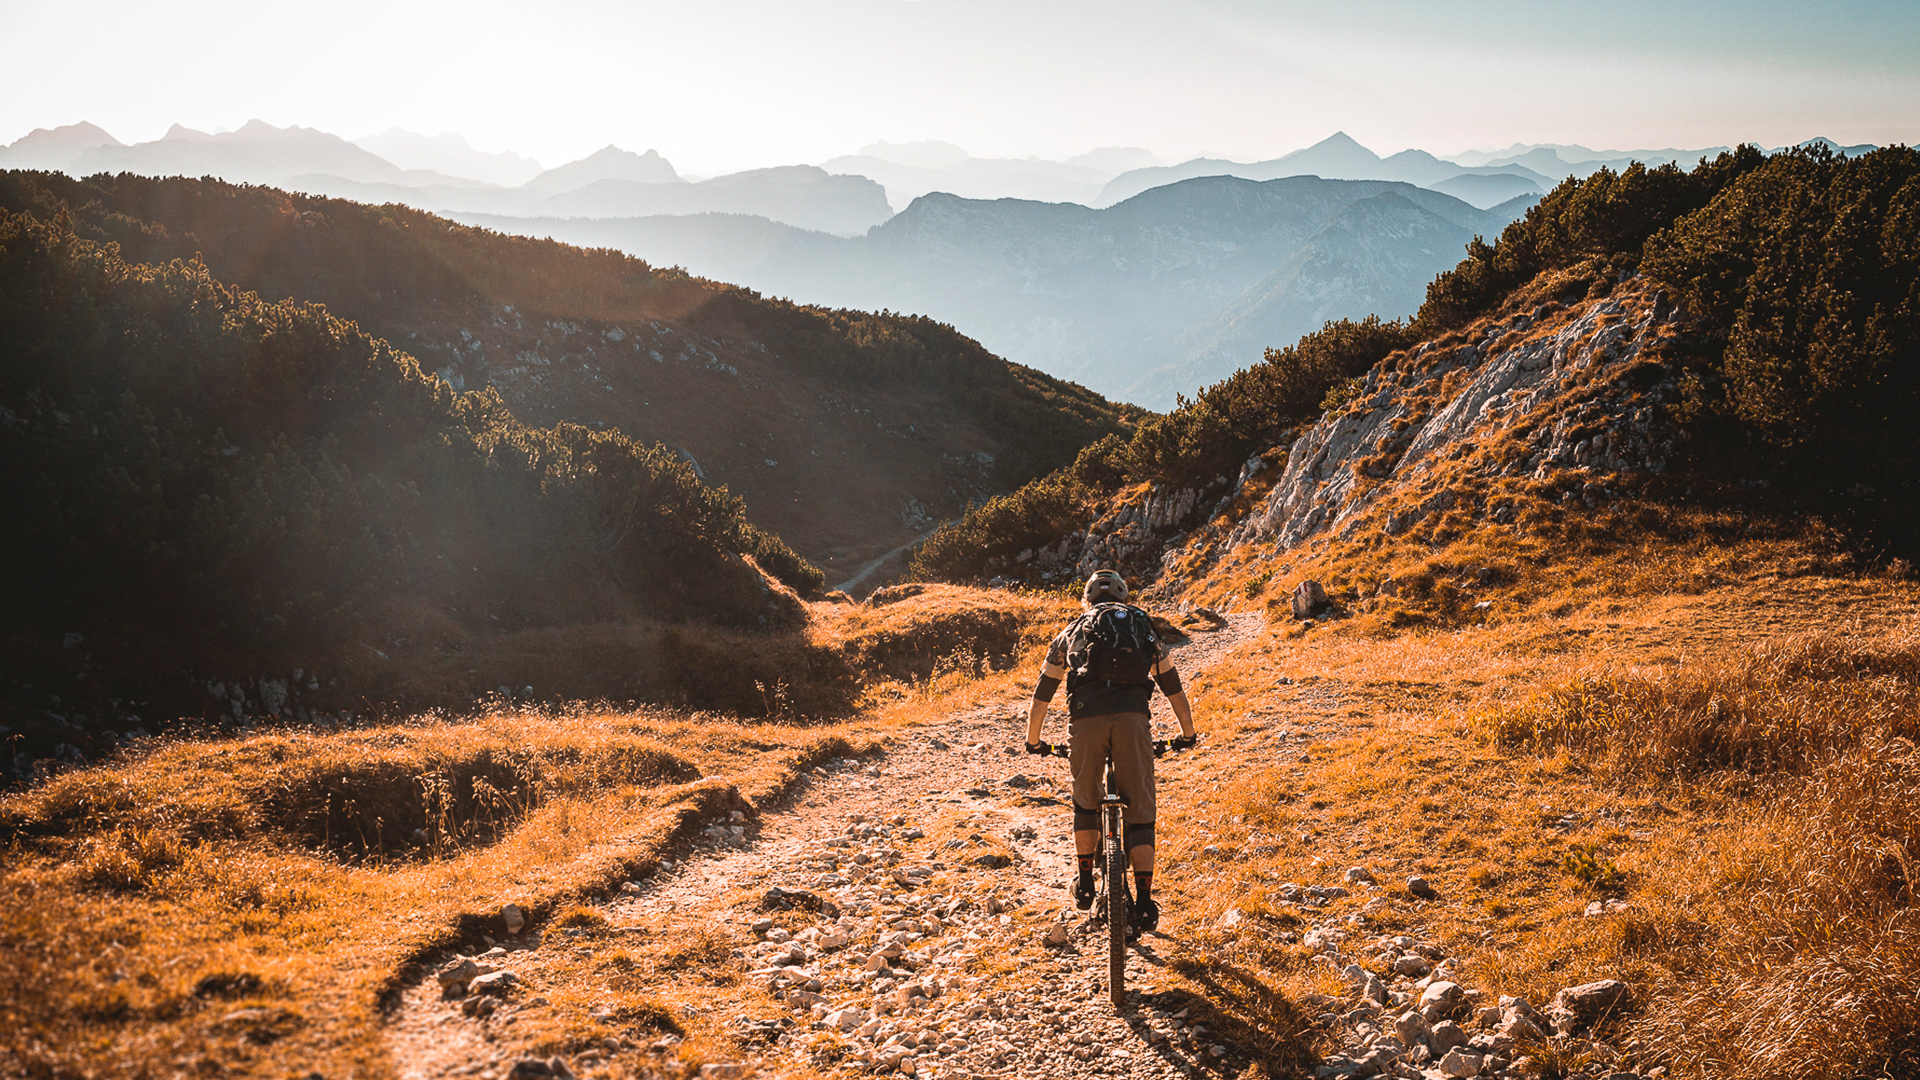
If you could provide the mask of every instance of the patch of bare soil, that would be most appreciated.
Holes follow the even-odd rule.
[[[1022,700],[971,709],[912,731],[879,760],[837,759],[816,767],[781,808],[712,825],[695,851],[598,908],[575,911],[478,960],[513,975],[503,996],[445,991],[432,975],[404,991],[390,1018],[389,1042],[401,1076],[670,1075],[807,1075],[850,1069],[930,1077],[978,1077],[1239,1075],[1248,1054],[1208,1024],[1212,1014],[1195,999],[1166,987],[1165,965],[1183,947],[1181,912],[1169,906],[1160,932],[1142,938],[1129,959],[1129,1008],[1116,1012],[1107,999],[1104,936],[1072,909],[1068,775],[1065,762],[1020,755]],[[1202,671],[1262,632],[1259,616],[1246,614],[1194,635],[1175,655],[1185,673]],[[1162,804],[1178,815],[1188,759],[1161,763]],[[1046,943],[1057,923],[1068,930],[1065,944]]]

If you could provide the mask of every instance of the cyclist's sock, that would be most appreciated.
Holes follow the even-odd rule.
[[[1095,856],[1091,854],[1077,855],[1079,883],[1083,885],[1091,885],[1094,880],[1094,864]]]
[[[1134,874],[1136,901],[1143,904],[1150,901],[1153,872],[1136,870]]]

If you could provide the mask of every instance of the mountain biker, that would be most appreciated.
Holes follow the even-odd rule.
[[[1155,778],[1149,706],[1155,683],[1166,695],[1183,733],[1172,744],[1182,750],[1198,741],[1189,703],[1165,644],[1156,640],[1144,667],[1152,677],[1138,682],[1094,681],[1083,644],[1076,659],[1088,670],[1068,670],[1077,632],[1092,618],[1106,605],[1120,605],[1132,618],[1149,619],[1145,611],[1127,604],[1129,593],[1125,580],[1113,570],[1099,570],[1089,577],[1083,589],[1084,614],[1068,625],[1052,642],[1031,703],[1026,735],[1027,752],[1046,755],[1052,748],[1039,740],[1048,706],[1064,678],[1068,692],[1069,745],[1074,811],[1074,837],[1078,871],[1075,896],[1078,909],[1090,909],[1096,892],[1093,863],[1100,839],[1098,809],[1103,797],[1103,766],[1111,754],[1117,786],[1127,806],[1124,840],[1135,879],[1134,926],[1143,933],[1156,929],[1160,910],[1150,896],[1154,865]]]

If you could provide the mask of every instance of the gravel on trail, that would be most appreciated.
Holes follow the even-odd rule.
[[[817,766],[781,808],[708,826],[696,850],[679,863],[627,888],[600,908],[614,927],[700,927],[732,933],[749,972],[738,986],[715,989],[711,1015],[725,1018],[744,1048],[738,1071],[708,1065],[706,1075],[776,1075],[796,1065],[931,1077],[1172,1076],[1238,1074],[1246,1058],[1155,987],[1166,938],[1144,937],[1129,955],[1130,1009],[1118,1014],[1106,997],[1105,933],[1073,908],[1067,763],[1021,754],[1023,700],[956,713],[940,724],[908,729],[877,759],[840,759]],[[674,1040],[623,1039],[561,1059],[525,1059],[509,1053],[514,1021],[564,987],[543,985],[539,954],[582,947],[564,928],[540,927],[472,959],[480,971],[513,971],[522,982],[516,1002],[463,991],[461,958],[450,959],[453,985],[431,974],[404,990],[388,1021],[389,1046],[403,1077],[475,1076],[488,1080],[540,1075],[592,1075],[615,1057],[666,1053]],[[1203,670],[1262,631],[1261,616],[1246,612],[1211,632],[1198,632],[1174,654],[1184,674]],[[1162,785],[1178,791],[1180,761],[1162,762]],[[727,1017],[730,1000],[752,990],[760,1003]],[[762,1017],[765,990],[778,1002],[778,1017]],[[1065,944],[1046,942],[1057,923],[1067,928]],[[1064,730],[1058,707],[1049,718],[1050,734]],[[1158,725],[1172,730],[1162,702],[1156,699]]]

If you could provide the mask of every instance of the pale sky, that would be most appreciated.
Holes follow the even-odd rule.
[[[967,0],[696,0],[674,3],[589,0],[308,3],[0,0],[0,144],[38,128],[90,119],[127,143],[154,139],[174,122],[209,131],[257,118],[358,137],[396,126],[429,133],[459,131],[481,150],[516,150],[555,166],[609,144],[659,151],[688,173],[826,160],[874,141],[948,140],[979,156],[1066,157],[1103,145],[1145,146],[1171,163],[1203,152],[1254,161],[1302,147],[1341,129],[1381,154],[1413,146],[1441,153],[1527,142],[1579,143],[1600,149],[1684,148],[1752,141],[1769,147],[1823,135],[1845,144],[1920,141],[1920,3],[1915,0],[1712,0],[1308,2],[1233,0],[1170,3]]]

